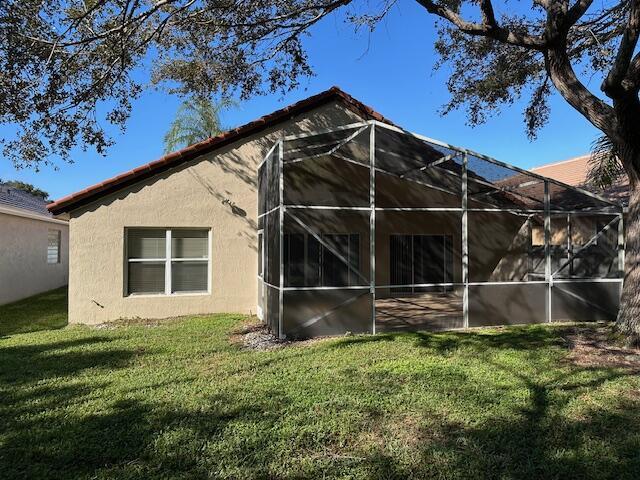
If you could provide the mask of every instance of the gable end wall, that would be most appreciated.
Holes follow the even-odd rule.
[[[281,135],[327,128],[362,120],[356,114],[336,102],[318,108],[277,126],[129,187],[70,213],[69,323],[97,324],[121,318],[163,318],[176,316],[222,312],[255,313],[257,300],[257,167],[267,151]],[[125,275],[126,271],[124,233],[126,227],[191,227],[210,228],[212,232],[210,294],[201,295],[149,296],[125,296]]]

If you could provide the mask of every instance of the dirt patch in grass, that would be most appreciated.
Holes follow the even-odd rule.
[[[296,339],[278,339],[277,336],[270,332],[265,324],[260,321],[256,316],[250,316],[237,329],[233,331],[230,337],[230,342],[235,345],[248,350],[263,351],[274,350],[290,346],[305,346],[315,344],[324,340],[336,337],[316,337],[309,339],[298,340]]]
[[[114,330],[119,328],[139,326],[150,327],[158,327],[175,323],[181,321],[183,321],[188,318],[192,318],[195,316],[190,316],[188,317],[175,317],[160,319],[154,319],[132,318],[120,319],[102,323],[94,325],[93,328],[100,330]]]
[[[599,326],[591,328],[577,328],[569,329],[563,336],[570,350],[567,360],[577,366],[593,368],[624,368],[640,374],[640,349],[623,346],[621,341],[615,334],[610,326]]]
[[[257,317],[252,316],[247,318],[237,329],[233,331],[230,337],[230,342],[244,349],[262,351],[279,349],[291,343],[285,340],[280,340],[267,329],[266,325],[259,321]]]

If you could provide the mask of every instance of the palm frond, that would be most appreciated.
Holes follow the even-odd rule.
[[[237,104],[232,99],[223,99],[217,102],[203,96],[194,96],[184,100],[178,108],[174,119],[164,138],[165,148],[165,153],[196,143],[216,135],[227,129],[222,124],[220,117],[221,112]]]
[[[589,170],[587,175],[587,179],[590,184],[599,188],[604,189],[613,185],[624,177],[626,173],[620,160],[616,145],[606,135],[602,135],[595,140],[592,144],[591,151],[591,156],[589,162]]]

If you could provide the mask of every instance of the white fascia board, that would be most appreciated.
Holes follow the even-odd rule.
[[[55,224],[64,225],[68,226],[68,221],[58,219],[41,215],[37,213],[22,209],[19,209],[0,205],[0,213],[31,219],[47,222]]]

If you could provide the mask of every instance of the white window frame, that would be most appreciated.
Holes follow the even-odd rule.
[[[178,228],[174,227],[170,228],[162,227],[126,227],[125,232],[125,285],[124,292],[125,296],[130,297],[185,296],[202,296],[211,294],[211,274],[212,270],[211,265],[212,239],[211,228],[203,227],[182,227]],[[129,293],[128,265],[131,263],[157,263],[164,262],[165,266],[165,291],[162,293]],[[172,292],[172,262],[206,262],[207,266],[207,286],[206,291],[182,292]],[[128,232],[131,230],[165,230],[165,258],[129,258],[128,249]],[[172,258],[172,232],[176,230],[198,230],[207,231],[207,256],[204,258]]]
[[[61,252],[62,234],[61,230],[57,229],[48,229],[47,232],[47,265],[56,265],[61,263]],[[49,261],[49,236],[51,233],[55,233],[57,238],[57,246],[56,261]]]

